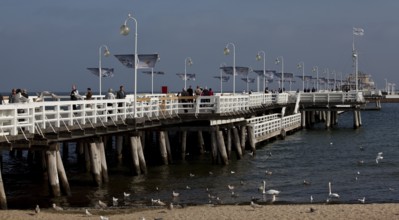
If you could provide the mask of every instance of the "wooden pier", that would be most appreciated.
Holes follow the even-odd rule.
[[[255,154],[257,143],[276,137],[284,138],[288,133],[315,123],[318,116],[326,122],[326,128],[336,124],[338,119],[337,111],[353,111],[355,128],[361,126],[360,108],[365,102],[362,93],[330,92],[320,92],[318,93],[258,93],[237,95],[227,94],[218,94],[214,96],[180,97],[171,94],[139,95],[136,101],[133,96],[128,96],[124,99],[107,100],[97,97],[93,100],[69,101],[66,97],[46,98],[40,102],[34,102],[0,105],[0,146],[2,151],[28,151],[33,160],[38,161],[47,175],[52,195],[70,194],[73,187],[69,185],[61,154],[61,147],[68,146],[68,142],[75,142],[77,157],[82,158],[85,169],[93,175],[93,183],[99,186],[112,180],[108,175],[107,160],[105,153],[107,147],[115,148],[118,161],[129,160],[133,175],[147,174],[148,160],[157,160],[159,164],[167,165],[176,160],[185,160],[187,153],[187,143],[195,145],[197,154],[202,154],[206,151],[210,151],[213,163],[228,165],[232,158],[240,159],[247,150]],[[3,210],[7,208],[6,195],[0,173],[0,205]],[[67,147],[62,150],[67,151]]]

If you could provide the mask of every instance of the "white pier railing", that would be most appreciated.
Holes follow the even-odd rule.
[[[85,100],[72,101],[67,97],[55,97],[56,100],[46,98],[41,102],[15,103],[0,105],[0,136],[16,135],[19,133],[39,133],[44,129],[52,129],[63,128],[67,129],[71,126],[92,126],[99,123],[114,123],[130,118],[164,118],[184,113],[205,114],[219,113],[220,114],[226,114],[245,111],[258,106],[282,105],[296,101],[298,97],[304,102],[320,102],[341,100],[343,103],[357,101],[361,98],[359,94],[337,92],[335,93],[295,93],[291,94],[287,93],[260,93],[233,95],[231,94],[217,94],[213,96],[181,97],[169,94],[139,95],[136,104],[136,112],[133,108],[135,100],[133,96],[129,95],[124,99],[109,100],[105,99]],[[274,129],[272,126],[266,129]]]

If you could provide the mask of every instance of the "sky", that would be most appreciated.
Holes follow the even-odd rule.
[[[332,1],[322,0],[206,0],[198,1],[176,0],[73,0],[64,1],[44,0],[0,0],[0,66],[1,70],[0,91],[7,94],[13,88],[26,88],[30,93],[48,90],[54,92],[69,92],[74,83],[82,94],[89,86],[96,94],[99,89],[99,78],[88,71],[86,67],[98,67],[100,45],[108,45],[111,54],[134,54],[134,22],[128,21],[131,32],[128,36],[120,35],[119,30],[129,13],[138,21],[138,54],[147,54],[158,53],[161,60],[155,65],[154,71],[164,71],[165,75],[154,75],[154,92],[160,92],[162,86],[167,86],[169,91],[180,91],[184,86],[184,82],[175,73],[184,73],[185,67],[188,73],[196,73],[196,81],[187,81],[187,85],[213,88],[214,91],[220,91],[220,81],[213,76],[220,76],[219,66],[224,63],[228,66],[233,66],[233,52],[229,55],[224,55],[223,50],[228,43],[234,43],[235,49],[236,65],[262,70],[264,62],[255,60],[258,51],[265,51],[266,69],[281,71],[281,64],[275,65],[275,59],[281,56],[284,60],[284,72],[290,72],[300,76],[303,71],[296,66],[300,61],[305,63],[305,75],[316,75],[312,71],[312,66],[318,66],[320,78],[325,68],[345,76],[355,71],[352,64],[352,27],[364,28],[364,36],[355,36],[355,44],[359,54],[359,70],[371,75],[378,89],[385,89],[385,82],[394,83],[399,82],[399,76],[396,72],[399,68],[399,20],[397,16],[398,0],[336,0]],[[102,94],[110,88],[116,90],[123,84],[128,92],[132,92],[134,85],[134,69],[125,68],[114,56],[102,57],[102,67],[114,68],[116,74],[111,78],[102,78]],[[137,92],[151,92],[151,77],[138,70]],[[237,91],[246,90],[246,83],[236,76],[235,85]],[[233,91],[233,81],[231,77],[228,82],[223,83],[223,91]],[[302,88],[302,81],[298,78],[291,89]],[[185,60],[189,56],[194,64],[186,67]],[[257,83],[250,84],[250,90],[257,91]],[[272,90],[279,87],[275,81],[269,86]],[[249,78],[256,78],[256,73],[250,73]]]

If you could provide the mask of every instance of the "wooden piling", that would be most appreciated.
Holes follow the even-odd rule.
[[[243,155],[245,153],[246,145],[246,126],[241,126],[241,145]]]
[[[301,114],[301,124],[302,128],[305,128],[307,123],[306,122],[306,118],[307,120],[306,114],[307,112],[306,111],[302,111]]]
[[[71,196],[71,192],[68,180],[66,174],[65,168],[64,168],[61,155],[59,151],[56,151],[56,157],[57,171],[59,175],[58,174],[61,184],[61,185],[65,194],[69,196],[70,194]]]
[[[47,158],[47,160],[48,176],[52,195],[57,196],[61,196],[58,174],[57,169],[56,154],[54,150],[50,151],[48,151],[46,152],[48,160]]]
[[[211,131],[211,151],[212,161],[213,163],[217,163],[218,158],[216,157],[218,157],[217,150],[217,144],[216,135],[216,131]]]
[[[326,128],[330,128],[331,126],[331,111],[325,111],[324,115],[325,113],[325,122]]]
[[[138,137],[136,136],[132,136],[130,137],[131,143],[131,151],[133,162],[133,166],[135,171],[137,175],[140,175],[141,173],[140,167],[138,153],[137,148],[137,141]]]
[[[198,137],[198,143],[199,151],[201,155],[204,154],[204,142],[203,135],[201,130],[200,129],[197,133]]]
[[[147,168],[145,159],[144,155],[142,141],[141,143],[142,138],[138,137],[137,140],[137,150],[139,161],[141,172],[145,174],[147,173]]]
[[[362,125],[361,112],[360,110],[357,111],[359,122],[359,126],[361,126]]]
[[[241,159],[242,157],[242,149],[239,137],[238,131],[236,127],[233,127],[232,130],[233,131],[234,143],[236,149],[237,155],[237,159]]]
[[[90,155],[91,173],[92,173],[94,182],[98,185],[96,186],[101,186],[102,184],[101,168],[100,155],[97,149],[96,143],[95,142],[91,142],[90,145]]]
[[[85,143],[84,146],[85,162],[85,170],[86,172],[90,172],[91,170],[91,165],[90,150],[89,146],[91,146],[87,143]]]
[[[181,154],[182,160],[185,160],[186,152],[187,135],[187,131],[185,130],[184,129],[181,133]]]
[[[226,148],[223,135],[223,131],[218,130],[220,131],[215,131],[216,133],[218,146],[219,152],[222,158],[223,162],[224,165],[228,165],[228,158],[226,150]]]
[[[100,141],[95,145],[97,145],[97,149],[100,155],[101,173],[102,179],[103,177],[103,182],[107,183],[108,182],[109,182],[108,172],[106,158],[105,153],[105,149],[104,142]]]
[[[248,137],[250,145],[250,146],[252,153],[255,153],[256,149],[256,140],[254,132],[254,129],[252,125],[248,125],[247,128]]]
[[[169,164],[173,163],[173,159],[171,149],[170,143],[169,136],[167,131],[165,131],[165,140],[166,148],[167,156]]]
[[[117,155],[116,156],[119,164],[120,163],[122,162],[123,153],[122,155],[123,143],[123,137],[122,135],[118,135],[116,138],[116,151]]]
[[[166,144],[165,131],[159,131],[159,135],[160,151],[162,160],[164,165],[168,165],[167,149]]]
[[[227,141],[226,146],[227,154],[228,158],[231,158],[232,141],[231,138],[232,134],[231,136],[231,129],[227,129],[226,132],[226,139]]]
[[[4,188],[4,184],[3,182],[1,168],[0,170],[0,208],[4,210],[7,209],[7,203],[6,194]]]

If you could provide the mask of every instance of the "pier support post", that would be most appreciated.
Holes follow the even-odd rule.
[[[358,128],[359,126],[359,116],[358,118],[359,114],[358,115],[357,110],[354,110],[353,113],[354,124],[354,128]]]
[[[362,125],[361,112],[360,110],[356,111],[358,112],[359,126],[361,126]]]
[[[218,159],[217,148],[216,131],[211,131],[211,148],[212,162],[216,164]]]
[[[100,154],[97,149],[96,143],[95,142],[91,142],[90,145],[90,156],[91,172],[93,176],[93,178],[98,187],[102,185],[101,169]]]
[[[168,165],[168,161],[166,145],[165,131],[159,131],[159,137],[160,147],[160,151],[162,159],[164,165]]]
[[[101,173],[103,180],[105,183],[109,182],[106,159],[105,155],[105,151],[104,142],[100,141],[98,142],[97,143],[97,149],[100,155]]]
[[[330,128],[331,126],[331,111],[326,111],[324,112],[325,116],[325,122],[326,128]]]
[[[200,130],[197,132],[198,136],[198,143],[199,151],[201,155],[204,154],[204,142],[203,135],[201,130]]]
[[[252,153],[256,154],[255,153],[256,149],[256,141],[254,131],[253,125],[247,125],[247,131],[250,145]]]
[[[85,162],[85,170],[86,172],[90,172],[91,170],[91,161],[90,154],[90,150],[89,146],[90,147],[88,143],[85,143],[84,146]]]
[[[222,158],[223,162],[224,165],[228,165],[228,158],[226,150],[226,148],[223,135],[223,131],[222,131],[218,130],[220,131],[215,131],[217,136],[218,148]]]
[[[132,136],[130,137],[131,143],[131,151],[133,162],[133,166],[136,174],[139,175],[141,174],[140,166],[139,162],[138,149],[137,143],[138,137],[136,136]]]
[[[182,160],[185,160],[186,152],[187,135],[187,131],[185,130],[184,129],[181,133],[181,154]]]
[[[242,150],[240,141],[238,131],[236,127],[233,127],[232,130],[233,131],[234,143],[236,149],[237,155],[237,159],[241,159],[242,157]]]
[[[173,163],[173,159],[172,154],[170,143],[169,136],[167,131],[165,131],[165,141],[166,147],[167,157],[169,164],[172,164]]]
[[[121,135],[117,135],[116,140],[116,148],[117,156],[116,154],[118,162],[119,163],[123,162],[122,161],[123,153],[122,155],[123,145],[123,136]]]
[[[227,141],[226,146],[227,154],[228,158],[231,158],[231,150],[232,146],[231,133],[231,129],[227,129],[226,131],[226,135]]]
[[[143,150],[143,146],[141,140],[143,140],[139,137],[137,137],[137,149],[139,161],[141,172],[145,174],[147,173],[147,168],[145,159]]]
[[[1,168],[0,170],[0,208],[3,209],[7,209],[7,203],[6,194],[4,188],[4,184],[3,182]]]
[[[305,128],[306,126],[306,118],[307,120],[306,114],[307,112],[306,111],[302,111],[301,114],[301,124],[302,128]]]
[[[53,150],[49,151],[46,152],[47,156],[47,160],[48,164],[47,163],[49,181],[51,189],[52,194],[55,196],[60,196],[61,194],[58,175],[57,169],[56,154],[57,153]]]
[[[246,143],[246,126],[241,126],[241,145],[243,155],[245,153]]]
[[[56,151],[56,155],[57,171],[58,172],[61,183],[61,185],[65,194],[69,196],[70,194],[71,196],[71,192],[69,184],[63,164],[60,152],[58,151]]]

